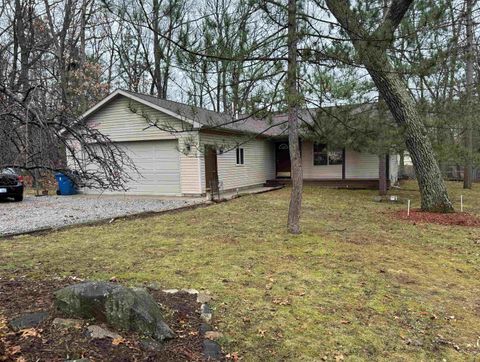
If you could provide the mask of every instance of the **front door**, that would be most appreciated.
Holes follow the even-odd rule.
[[[275,144],[276,170],[276,177],[285,178],[289,178],[291,175],[291,166],[288,141],[283,142],[278,142]]]
[[[211,145],[205,145],[205,173],[206,187],[206,191],[218,192],[218,176],[217,159],[217,155],[216,148]]]

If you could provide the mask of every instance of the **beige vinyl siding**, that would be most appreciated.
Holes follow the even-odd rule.
[[[200,174],[202,182],[202,192],[205,192],[205,177],[204,146],[208,144],[220,147],[223,145],[228,151],[221,154],[217,154],[217,162],[219,182],[221,190],[227,190],[262,184],[269,179],[273,179],[275,170],[274,165],[274,146],[272,142],[262,139],[257,139],[251,140],[240,146],[244,151],[244,165],[236,165],[236,152],[235,147],[236,143],[244,143],[249,136],[224,135],[216,134],[200,133],[200,150],[202,150],[200,158]]]
[[[178,130],[187,129],[187,125],[183,124],[183,122],[173,117],[142,104],[131,100],[123,96],[118,96],[95,113],[88,117],[88,124],[92,127],[97,129],[103,134],[109,136],[112,141],[126,141],[149,140],[172,139],[176,138],[176,135],[170,131],[170,126]],[[149,124],[147,120],[142,114],[147,115],[151,121],[158,121],[158,123],[163,130],[153,127],[148,127]],[[130,105],[136,109],[136,113],[130,110]],[[166,126],[168,130],[165,130]]]
[[[314,165],[313,160],[313,141],[302,141],[302,163],[303,175],[304,179],[342,179],[342,165]]]
[[[188,134],[183,134],[179,141],[180,158],[181,180],[181,190],[184,195],[197,195],[202,193],[200,170],[200,151],[198,146],[199,144],[199,136],[198,132],[192,132]],[[187,150],[187,145],[190,145],[190,151]]]
[[[81,161],[83,157],[82,154],[82,147],[79,141],[71,138],[67,138],[69,139],[67,141],[69,145],[73,150],[78,161]],[[67,166],[72,169],[78,169],[78,167],[77,163],[74,158],[74,157],[70,151],[70,149],[66,147],[66,158]]]
[[[366,153],[362,153],[350,150],[346,150],[346,179],[379,179],[379,160],[378,155]]]
[[[399,161],[399,155],[395,154],[394,155],[390,155],[390,167],[389,165],[390,174],[389,176],[391,183],[395,183],[398,181]]]
[[[103,107],[100,110],[89,117],[88,121],[91,126],[96,128],[105,135],[109,136],[111,140],[115,142],[138,141],[161,140],[178,139],[177,155],[175,158],[179,164],[180,174],[180,188],[182,194],[199,194],[202,192],[201,187],[199,156],[196,145],[198,145],[198,131],[186,132],[182,132],[188,130],[190,126],[175,118],[169,115],[137,102],[129,99],[123,96],[118,96]],[[149,120],[158,122],[159,128],[155,127],[148,127],[148,121],[145,117],[145,114]],[[185,143],[192,143],[191,152],[185,152]],[[173,129],[183,131],[179,133],[173,132]],[[131,107],[137,110],[132,113]]]

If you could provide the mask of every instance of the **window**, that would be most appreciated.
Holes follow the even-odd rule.
[[[341,150],[337,150],[335,151],[329,151],[328,154],[328,159],[329,165],[342,165],[343,163],[343,151]]]
[[[315,143],[314,144],[313,155],[313,159],[314,165],[328,165],[328,152],[325,144]]]
[[[242,148],[236,148],[236,164],[239,165],[243,165],[244,163],[244,149]]]
[[[313,154],[313,162],[315,166],[326,165],[339,165],[343,164],[343,150],[328,151],[326,144],[314,143]]]

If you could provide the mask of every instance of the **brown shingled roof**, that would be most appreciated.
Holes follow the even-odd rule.
[[[277,136],[285,133],[286,128],[284,119],[274,117],[272,121],[249,116],[239,116],[237,120],[233,115],[226,113],[222,113],[169,100],[161,99],[154,96],[145,94],[128,91],[123,91],[137,97],[147,102],[168,110],[202,125],[201,129],[220,129],[238,132],[242,132],[259,134],[263,134],[267,136]]]
[[[201,129],[215,129],[257,134],[260,134],[271,137],[282,136],[287,136],[287,124],[288,118],[287,114],[283,113],[274,114],[267,119],[246,115],[241,115],[236,119],[232,114],[212,111],[207,109],[169,100],[161,99],[151,95],[123,90],[124,92],[136,97],[140,98],[146,102],[175,113],[182,117],[196,122],[201,125]],[[314,119],[320,110],[322,116],[328,115],[329,110],[333,110],[338,108],[342,108],[351,115],[358,115],[366,112],[373,113],[377,112],[376,105],[366,103],[364,104],[326,107],[321,109],[317,108],[301,109],[298,114],[303,127],[314,124]]]

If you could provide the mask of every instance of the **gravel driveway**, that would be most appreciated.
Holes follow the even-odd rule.
[[[205,199],[159,198],[155,197],[115,196],[76,195],[74,196],[46,196],[42,197],[26,196],[23,202],[13,202],[0,200],[0,236],[16,234],[91,222],[148,212],[158,212],[203,203]]]

